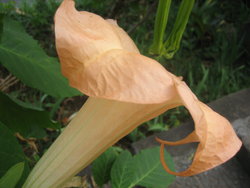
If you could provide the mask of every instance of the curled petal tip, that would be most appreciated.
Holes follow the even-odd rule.
[[[159,143],[161,144],[163,140],[157,137],[155,137],[155,140]]]
[[[166,172],[168,172],[170,174],[175,175],[179,175],[179,173],[172,171],[168,166],[165,161],[164,152],[165,152],[165,148],[163,143],[161,143],[160,150],[160,160],[162,165]]]
[[[164,144],[172,146],[185,144],[194,142],[198,142],[200,141],[195,132],[195,131],[191,133],[186,137],[180,140],[176,141],[169,141],[163,140],[157,137],[156,136],[156,141],[162,144]]]
[[[164,168],[168,173],[178,176],[190,176],[198,174],[211,169],[227,161],[231,158],[237,153],[241,146],[241,142],[235,133],[229,121],[198,100],[184,82],[179,82],[177,79],[176,90],[177,88],[177,93],[183,102],[183,104],[189,111],[194,121],[195,125],[195,130],[186,137],[182,139],[175,142],[171,142],[162,140],[156,137],[156,139],[161,145],[161,161]],[[186,144],[192,142],[197,142],[199,143],[192,162],[191,166],[187,170],[180,172],[172,172],[167,166],[164,160],[164,145],[170,145],[172,146]]]

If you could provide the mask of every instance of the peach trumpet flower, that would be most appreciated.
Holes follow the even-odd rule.
[[[126,33],[112,20],[105,20],[100,16],[84,11],[80,12],[75,9],[73,0],[64,0],[56,12],[55,19],[56,46],[64,76],[68,78],[71,85],[90,97],[88,100],[34,168],[24,184],[24,188],[49,188],[60,187],[107,149],[142,123],[155,117],[172,108],[182,105],[188,109],[195,123],[195,130],[184,139],[176,142],[169,142],[157,139],[161,144],[161,160],[166,171],[172,174],[182,176],[191,176],[210,169],[223,163],[235,155],[241,146],[241,142],[238,138],[229,122],[200,101],[196,97],[184,82],[174,75],[167,71],[164,67],[154,60],[141,55],[135,44]],[[172,172],[165,163],[163,150],[165,144],[172,145],[186,144],[190,142],[198,142],[199,144],[192,163],[188,169],[182,172]]]

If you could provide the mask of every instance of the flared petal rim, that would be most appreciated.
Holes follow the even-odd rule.
[[[141,55],[133,42],[127,34],[113,21],[109,20],[105,20],[99,16],[88,12],[79,12],[75,9],[73,0],[64,0],[62,4],[59,8],[55,16],[55,23],[56,45],[61,64],[63,74],[68,78],[71,86],[76,88],[88,96],[109,99],[119,101],[140,104],[157,104],[165,107],[166,110],[170,108],[170,105],[177,104],[185,106],[189,111],[195,123],[195,130],[185,138],[176,142],[170,142],[157,139],[161,144],[161,161],[166,171],[172,174],[180,176],[189,176],[197,174],[219,165],[235,155],[241,146],[241,142],[236,135],[232,127],[228,121],[201,102],[200,102],[184,82],[179,78],[167,71],[164,67],[154,60]],[[173,145],[187,144],[191,142],[198,142],[199,144],[192,163],[188,169],[182,172],[172,172],[167,166],[164,160],[164,144]]]
[[[183,104],[189,111],[194,121],[195,125],[195,130],[191,133],[185,138],[175,142],[166,141],[156,138],[156,139],[161,145],[161,161],[164,168],[168,173],[179,176],[190,176],[195,175],[208,170],[217,166],[227,161],[237,153],[240,148],[242,144],[241,142],[235,133],[230,123],[226,119],[198,100],[184,83],[177,83],[176,88],[178,94],[183,102]],[[181,172],[174,172],[170,170],[164,160],[164,145],[168,145],[173,146],[186,144],[194,142],[198,142],[199,143],[191,165],[189,168]]]

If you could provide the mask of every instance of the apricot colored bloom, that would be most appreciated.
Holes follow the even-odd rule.
[[[193,175],[209,169],[222,163],[229,159],[239,150],[241,143],[235,134],[229,122],[224,118],[199,101],[183,81],[167,71],[157,62],[140,54],[135,44],[123,30],[113,20],[105,20],[99,16],[88,12],[78,12],[74,7],[74,2],[71,0],[65,0],[58,11],[55,18],[56,26],[56,45],[62,67],[63,74],[69,79],[71,85],[79,90],[88,96],[114,100],[131,103],[140,104],[156,104],[166,109],[172,108],[183,104],[189,111],[193,118],[195,123],[195,131],[186,138],[174,143],[157,140],[163,144],[175,145],[193,142],[200,142],[192,165],[187,171],[173,174],[180,175]]]
[[[136,128],[140,124],[153,118],[172,108],[179,106],[185,106],[191,114],[195,124],[195,130],[185,138],[176,142],[170,142],[157,139],[161,144],[161,161],[166,171],[172,174],[180,176],[191,176],[210,169],[219,165],[233,157],[240,148],[241,143],[229,122],[206,105],[198,100],[186,84],[156,61],[142,55],[125,31],[118,26],[114,20],[106,20],[95,14],[75,9],[73,0],[64,0],[55,15],[56,48],[60,59],[63,75],[68,78],[71,86],[90,96],[86,103],[34,169],[27,181],[26,187],[57,187],[84,168],[109,147]],[[184,144],[197,141],[199,144],[192,163],[188,169],[182,172],[172,172],[167,166],[164,160],[164,145],[177,145]]]

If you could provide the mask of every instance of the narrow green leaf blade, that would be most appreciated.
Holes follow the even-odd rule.
[[[24,162],[19,162],[21,163],[18,163],[10,168],[6,173],[0,180],[0,188],[15,188],[16,185],[20,179],[22,175],[24,168]]]
[[[155,147],[148,149],[142,150],[139,154],[135,155],[133,162],[133,166],[135,171],[134,174],[132,183],[130,186],[131,188],[136,185],[139,185],[144,186],[148,188],[165,188],[173,182],[175,178],[175,176],[168,174],[164,169],[161,164],[159,155],[160,151],[159,147]],[[165,160],[168,161],[168,162],[170,169],[174,168],[173,163],[169,154],[166,151],[165,156]]]
[[[32,137],[41,138],[45,136],[46,136],[46,134],[44,128],[58,128],[60,124],[54,123],[52,122],[49,117],[49,112],[36,110],[24,107],[19,105],[12,100],[7,96],[4,94],[0,92],[0,121],[6,125],[12,132],[13,133],[19,132],[22,136],[27,137]]]
[[[78,95],[81,93],[70,87],[65,77],[63,77],[60,70],[60,66],[57,59],[55,58],[48,57],[45,53],[33,38],[27,34],[19,23],[11,19],[6,17],[4,20],[2,39],[0,46],[0,51],[1,63],[13,74],[28,86],[38,89],[52,96],[57,97],[68,97]]]
[[[13,134],[5,125],[0,122],[0,149],[1,147],[0,154],[0,177],[4,176],[4,175],[7,171],[9,169],[14,165],[20,162],[25,162],[25,165],[22,177],[19,183],[20,184],[22,184],[27,176],[29,172],[29,169],[26,158],[23,152],[21,147],[18,143],[16,139],[13,135]]]
[[[169,11],[171,4],[171,0],[159,0],[156,16],[156,18],[154,28],[154,32],[153,43],[149,50],[150,53],[155,54],[160,54],[163,44],[164,34],[168,20]]]
[[[130,187],[133,177],[134,169],[132,168],[132,164],[133,158],[130,152],[126,151],[125,151],[121,153],[114,163],[111,170],[111,182],[112,188],[126,188]]]
[[[190,16],[195,0],[182,0],[177,16],[177,17],[175,21],[174,26],[170,34],[170,35],[164,45],[164,48],[162,48],[163,53],[166,58],[171,59],[178,50],[180,46],[181,40]]]
[[[102,186],[110,180],[111,169],[113,164],[116,159],[118,155],[117,151],[113,148],[111,147],[93,162],[92,170],[95,181],[98,184],[96,185]]]

